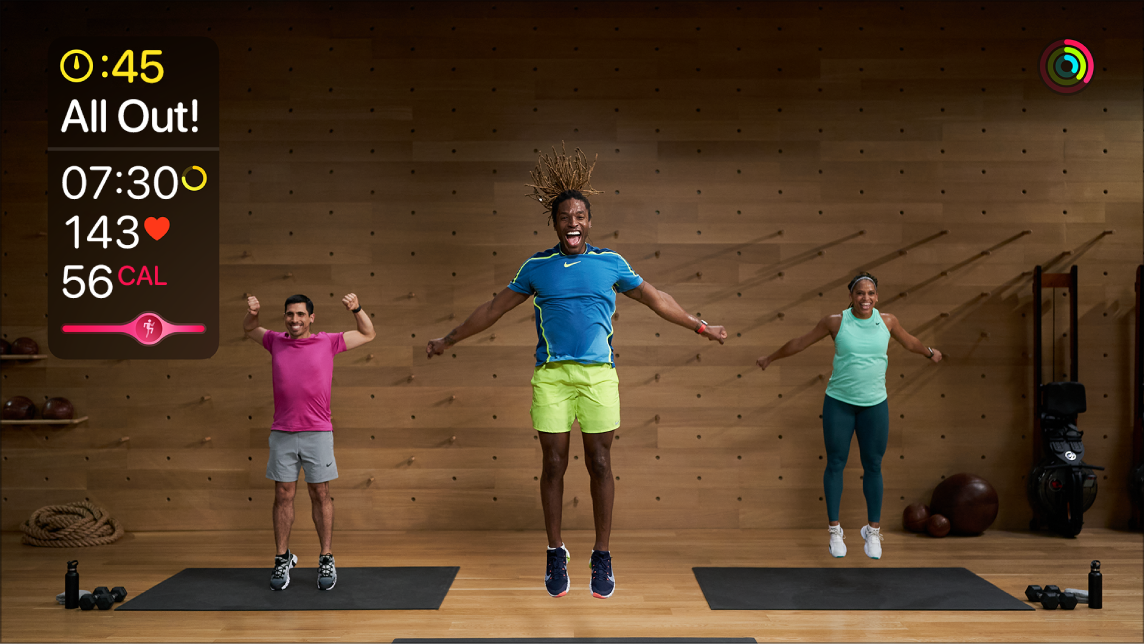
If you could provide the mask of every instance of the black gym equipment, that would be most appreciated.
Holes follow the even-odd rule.
[[[295,568],[291,573],[292,583],[285,593],[270,590],[267,570],[259,568],[188,568],[140,593],[117,607],[115,611],[196,611],[403,610],[438,610],[458,573],[458,567],[343,567],[338,570],[339,578],[335,592],[320,591],[317,586],[317,566]]]
[[[1137,267],[1135,288],[1136,300],[1136,314],[1133,401],[1134,399],[1133,462],[1134,466],[1129,475],[1129,490],[1132,503],[1132,512],[1130,520],[1130,527],[1137,529],[1144,527],[1142,516],[1144,509],[1144,326],[1141,321],[1142,301],[1144,294],[1144,265]]]
[[[1066,591],[1060,595],[1059,604],[1059,608],[1066,610],[1074,610],[1078,603],[1077,597],[1071,593]]]
[[[93,610],[96,606],[95,598],[94,594],[86,594],[79,597],[79,606],[81,610],[86,611]]]
[[[100,586],[95,589],[90,596],[95,606],[100,610],[109,610],[115,602],[114,596],[111,593],[108,588],[104,586]]]
[[[1031,531],[1047,527],[1064,536],[1075,537],[1082,529],[1084,512],[1094,504],[1097,491],[1097,477],[1093,471],[1105,468],[1084,463],[1083,432],[1077,428],[1077,416],[1086,411],[1085,388],[1079,381],[1079,346],[1077,330],[1078,288],[1078,269],[1074,264],[1069,273],[1043,273],[1041,265],[1035,268],[1033,274],[1034,315],[1033,398],[1033,447],[1036,464],[1028,476],[1027,495],[1034,512],[1030,525]],[[1043,358],[1042,341],[1043,309],[1042,291],[1046,288],[1068,288],[1069,310],[1070,380],[1042,383]],[[1058,339],[1055,332],[1056,300],[1054,296],[1052,311],[1054,319],[1052,375],[1056,374],[1055,348]]]
[[[1042,587],[1038,585],[1028,585],[1025,591],[1025,594],[1029,602],[1038,602],[1043,591]]]
[[[1032,611],[1036,608],[997,587],[965,568],[884,568],[880,567],[840,568],[811,568],[693,567],[695,578],[711,610],[749,610],[764,611],[815,610],[836,612],[840,610],[941,611]]]

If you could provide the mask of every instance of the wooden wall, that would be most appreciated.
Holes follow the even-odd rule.
[[[267,434],[273,411],[269,357],[241,333],[245,292],[258,294],[269,312],[293,292],[307,293],[318,303],[316,331],[352,328],[339,297],[356,291],[380,333],[375,343],[336,358],[333,397],[340,477],[333,485],[339,529],[540,529],[539,448],[528,415],[534,334],[530,306],[514,310],[492,329],[427,363],[423,349],[507,283],[524,259],[556,240],[523,186],[538,154],[563,141],[598,157],[592,241],[621,252],[646,279],[731,334],[726,346],[712,345],[620,297],[615,333],[624,421],[615,442],[616,528],[824,526],[820,410],[833,349],[828,340],[761,373],[753,361],[847,304],[845,282],[860,268],[881,278],[881,308],[948,357],[936,367],[894,345],[890,353],[890,445],[884,461],[884,522],[896,527],[905,504],[926,500],[941,477],[968,470],[989,479],[1002,495],[998,528],[1023,528],[1031,515],[1022,490],[1031,462],[1031,269],[1080,270],[1080,377],[1088,388],[1087,461],[1105,466],[1090,525],[1127,524],[1134,268],[1142,261],[1142,40],[1140,3],[654,3],[5,3],[3,7],[2,337],[31,336],[46,344],[46,73],[47,43],[63,35],[207,35],[221,50],[222,107],[221,344],[214,358],[202,361],[48,361],[3,365],[3,396],[68,396],[91,421],[69,429],[3,427],[2,528],[11,529],[41,505],[88,498],[110,509],[131,530],[269,529],[272,486],[264,477]],[[1098,66],[1090,88],[1069,97],[1048,91],[1035,70],[1043,47],[1067,36],[1091,48]],[[566,526],[591,527],[588,481],[577,446],[566,489]],[[846,473],[842,524],[856,527],[865,516],[856,446]],[[1058,295],[1057,334],[1067,322],[1067,301]]]

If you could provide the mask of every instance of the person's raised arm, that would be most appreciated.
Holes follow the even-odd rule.
[[[667,293],[657,289],[645,280],[636,288],[623,292],[623,294],[647,306],[663,319],[696,332],[712,341],[717,341],[722,345],[727,337],[727,333],[723,326],[709,325],[689,314]]]
[[[906,331],[896,317],[891,314],[882,314],[892,337],[908,350],[912,352],[923,356],[935,363],[942,361],[942,356],[941,352],[926,345]]]
[[[527,300],[529,296],[510,289],[506,287],[491,300],[479,306],[463,323],[452,330],[445,337],[430,340],[427,345],[427,358],[431,358],[435,355],[440,355],[448,348],[466,338],[481,332],[490,327],[506,313]]]
[[[376,335],[372,322],[368,314],[363,311],[356,294],[350,293],[343,297],[342,301],[348,311],[354,315],[357,329],[343,333],[343,340],[346,346],[346,350],[350,350],[373,340]]]
[[[256,297],[252,295],[247,297],[248,311],[243,322],[243,326],[245,334],[261,344],[264,336],[268,330],[260,326],[259,319],[260,304]]]
[[[830,315],[822,318],[812,330],[804,335],[789,341],[770,355],[759,357],[755,363],[764,370],[775,360],[792,356],[802,351],[831,334]]]

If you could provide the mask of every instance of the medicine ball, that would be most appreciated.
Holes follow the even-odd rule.
[[[11,349],[10,343],[6,340],[0,339],[0,355],[6,355],[10,353]]]
[[[989,482],[973,474],[961,473],[948,477],[935,488],[931,503],[931,511],[936,514],[941,514],[948,518],[952,534],[973,535],[983,533],[995,520],[999,510],[999,501],[997,492]]]
[[[3,420],[30,420],[35,417],[36,409],[35,405],[33,401],[23,396],[14,396],[5,402],[2,413]]]
[[[930,517],[930,511],[928,507],[920,503],[915,503],[907,506],[903,513],[903,526],[906,530],[917,533],[926,532],[926,523]]]
[[[59,420],[72,419],[74,416],[74,406],[67,398],[61,397],[53,397],[44,404],[42,411],[42,417],[45,419]]]
[[[20,337],[12,342],[10,350],[13,355],[34,355],[39,354],[39,347],[35,340],[27,337]]]
[[[950,532],[951,524],[949,520],[944,516],[940,514],[933,514],[928,520],[926,524],[926,530],[931,536],[939,538],[946,536]]]

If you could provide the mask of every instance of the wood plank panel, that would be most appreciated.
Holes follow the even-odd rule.
[[[107,506],[133,530],[264,529],[272,487],[264,477],[265,446],[274,411],[268,355],[239,331],[247,292],[258,295],[270,313],[292,293],[307,293],[317,304],[316,330],[339,332],[353,324],[338,299],[357,292],[380,334],[372,344],[335,359],[332,406],[343,476],[334,483],[340,527],[359,529],[536,529],[540,452],[528,411],[535,342],[534,308],[526,304],[440,358],[422,358],[426,340],[443,335],[505,286],[528,256],[555,243],[544,212],[523,196],[536,156],[563,142],[598,157],[592,243],[619,251],[644,278],[731,334],[725,347],[703,342],[620,296],[613,325],[624,418],[614,450],[619,527],[801,527],[821,522],[821,406],[834,350],[828,340],[761,373],[753,362],[846,305],[845,283],[860,269],[881,277],[880,307],[947,359],[933,366],[893,345],[889,352],[890,446],[885,456],[886,516],[927,497],[943,476],[969,470],[991,480],[1003,498],[998,527],[1022,528],[1029,517],[1021,478],[1031,465],[1031,269],[1039,263],[1052,273],[1080,266],[1081,371],[1090,406],[1081,420],[1091,460],[1109,466],[1087,526],[1124,527],[1127,517],[1132,278],[1144,254],[1140,19],[1132,3],[1102,3],[1083,10],[1056,5],[851,3],[412,4],[131,6],[132,32],[209,36],[219,45],[221,84],[220,350],[207,361],[46,361],[0,366],[4,398],[67,396],[90,421],[70,428],[5,426],[0,435],[4,496],[0,526],[11,530],[40,505],[89,498]],[[106,2],[75,13],[28,3],[8,8],[0,32],[5,41],[0,238],[0,332],[7,341],[26,335],[47,346],[46,93],[42,62],[52,38],[122,34],[124,5]],[[1046,88],[1034,69],[1042,47],[1065,32],[1091,46],[1100,66],[1085,92],[1061,97]],[[592,525],[582,446],[574,438],[565,503],[568,526]],[[860,521],[858,454],[849,455],[845,518]],[[1042,322],[1066,324],[1064,300]]]

